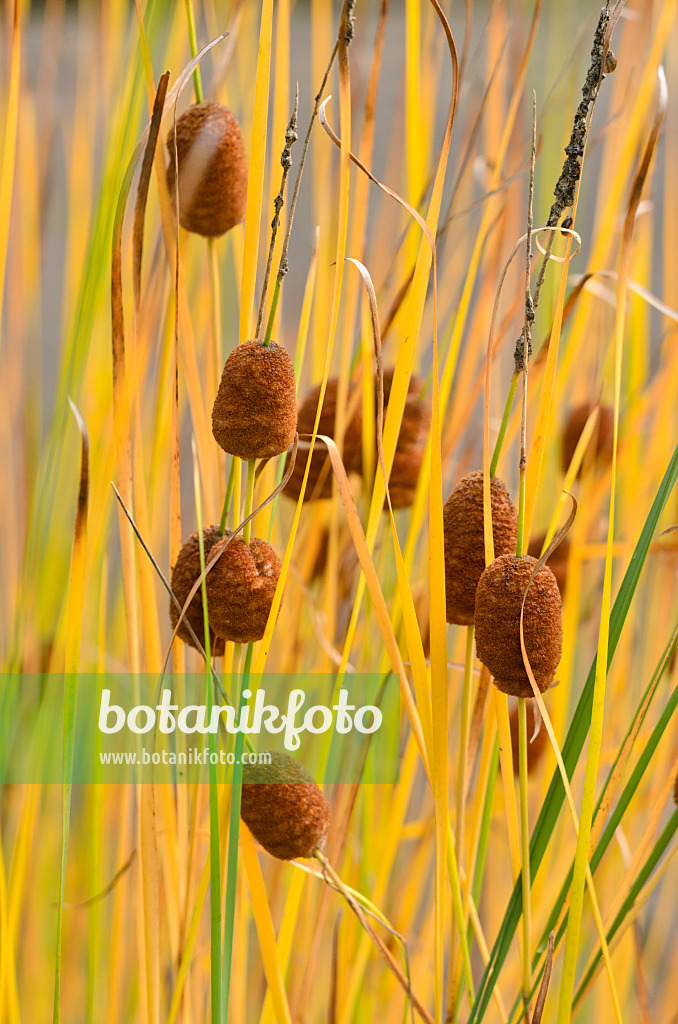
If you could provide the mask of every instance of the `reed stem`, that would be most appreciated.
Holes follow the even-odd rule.
[[[525,1021],[529,1024],[530,1018],[529,1004],[531,987],[531,963],[530,950],[531,920],[529,834],[528,787],[526,698],[519,698],[518,705],[520,810],[521,832],[522,887],[523,921],[523,947],[522,980]]]

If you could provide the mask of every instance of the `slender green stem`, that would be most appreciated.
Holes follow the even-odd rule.
[[[469,994],[469,1002],[473,1004],[475,996],[469,950],[469,945],[467,940],[459,874],[452,832],[448,816],[447,866],[452,895],[452,908],[461,947],[463,975]]]
[[[463,852],[466,784],[471,705],[471,685],[473,662],[473,649],[474,625],[467,626],[462,700],[461,729],[456,793],[455,822],[455,841],[458,860],[464,872],[464,857]],[[455,971],[451,979],[452,985],[450,1000],[453,1015],[458,1005],[457,976]],[[450,963],[456,963],[456,930],[452,929],[450,945]]]
[[[488,776],[483,808],[479,840],[473,879],[472,892],[474,902],[477,906],[480,899],[487,853],[489,846],[490,829],[499,762],[499,739],[495,737]]]
[[[236,457],[232,457],[229,473],[226,493],[223,506],[219,529],[219,533],[223,536],[226,528],[226,524],[233,496],[235,479],[236,461]]]
[[[189,44],[192,59],[195,57],[198,51],[194,12],[192,0],[185,0],[185,6],[188,26]],[[203,103],[203,93],[201,76],[199,66],[196,67],[193,73],[195,97],[198,104]]]
[[[210,285],[210,316],[213,347],[213,355],[215,371],[218,380],[222,362],[221,293],[218,256],[214,238],[208,238],[207,241]]]
[[[495,736],[489,769],[486,780],[479,837],[475,861],[471,894],[474,903],[477,908],[480,899],[489,843],[490,830],[499,763],[499,739]],[[454,1011],[454,1023],[458,1020],[462,1002],[461,996],[464,990],[464,978],[462,977]],[[467,924],[467,943],[470,950],[474,935],[472,921]],[[465,913],[468,917],[468,908]]]
[[[246,518],[251,514],[253,507],[253,501],[256,459],[249,459],[248,464],[246,492],[244,518]],[[243,540],[246,544],[250,544],[252,524],[250,520],[244,527],[243,532]]]
[[[240,812],[242,783],[242,766],[241,761],[244,745],[244,733],[240,731],[236,733],[235,750],[235,759],[233,771],[229,817],[229,836],[226,875],[226,886],[224,920],[224,936],[222,966],[222,985],[223,997],[221,1007],[221,1016],[212,1020],[221,1024],[227,1024],[233,946],[239,839]],[[243,693],[249,682],[254,644],[249,643],[247,647],[243,666],[238,707],[238,719],[243,701]]]
[[[220,875],[220,840],[216,754],[216,735],[211,731],[208,736],[208,744],[210,759],[208,774],[209,780],[209,848],[210,870],[210,983],[212,1021],[219,1021],[221,1017],[221,898]],[[210,666],[211,652],[205,571],[205,556],[200,491],[196,468],[195,487],[201,573],[202,577],[201,590],[202,598],[208,718],[211,718],[213,699],[211,670]]]
[[[514,398],[516,392],[519,375],[515,370],[512,377],[500,428],[495,445],[491,462],[490,471],[491,477],[495,477],[498,463],[501,453],[507,429]]]
[[[467,628],[462,700],[462,714],[456,807],[455,838],[458,858],[463,867],[463,855],[464,821],[467,767],[471,704],[471,689],[473,662],[474,626],[470,624]]]
[[[268,319],[264,339],[264,345],[269,346],[271,341],[272,333],[278,304],[281,291],[282,277],[279,273],[276,280]]]
[[[519,500],[518,515],[517,538],[517,556],[520,557],[524,554],[524,533],[525,511],[526,485],[526,467],[522,464],[520,468],[519,485]]]
[[[521,835],[522,887],[523,915],[523,978],[522,983],[525,1018],[528,1023],[530,1019],[529,1002],[531,986],[531,964],[530,947],[531,921],[529,833],[528,784],[526,698],[519,698],[518,707],[520,805]]]

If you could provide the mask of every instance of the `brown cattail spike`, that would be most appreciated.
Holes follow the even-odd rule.
[[[282,564],[270,545],[256,537],[248,544],[238,538],[227,544],[225,539],[219,548],[215,547],[212,557],[222,550],[224,552],[206,577],[209,624],[214,632],[225,640],[240,643],[250,643],[263,638]]]
[[[565,537],[560,543],[556,549],[548,558],[546,563],[551,569],[556,578],[562,598],[565,596],[570,545],[569,537]],[[527,553],[538,559],[541,555],[546,534],[542,534],[530,540]]]
[[[179,169],[179,221],[186,230],[208,237],[220,236],[244,219],[247,193],[248,165],[241,129],[235,116],[223,105],[216,103],[192,105],[176,121],[176,146]],[[173,201],[175,194],[175,132],[173,126],[166,140],[170,159],[167,174],[168,187]]]
[[[236,347],[226,361],[212,413],[212,428],[215,439],[224,451],[245,460],[275,457],[286,451],[294,441],[297,425],[296,388],[293,364],[285,349],[274,343],[267,346],[260,340],[250,340]]]
[[[607,406],[600,406],[597,420],[590,443],[579,471],[579,476],[588,458],[592,458],[597,468],[604,468],[612,462],[613,448],[614,415],[612,409]],[[564,473],[569,467],[585,425],[593,409],[589,403],[585,403],[572,410],[569,414],[563,435],[562,441],[561,462]]]
[[[445,553],[446,601],[447,621],[453,624],[470,625],[474,623],[476,588],[485,567],[483,495],[483,473],[477,470],[464,477],[446,500],[443,513]],[[493,477],[490,482],[494,550],[496,556],[516,551],[518,514],[502,481]]]
[[[522,602],[537,560],[530,556],[502,555],[494,560],[482,574],[476,591],[475,620],[476,649],[478,658],[490,671],[499,690],[516,697],[532,697],[533,693],[523,661],[520,639],[520,619]],[[562,654],[561,597],[555,577],[548,566],[542,566],[530,586],[524,606],[524,633],[525,647],[532,671],[540,691],[546,690],[552,682]]]
[[[410,378],[396,449],[389,479],[389,491],[392,505],[394,509],[409,507],[413,502],[418,478],[425,451],[430,421],[430,407],[422,398],[423,382],[421,378],[415,375]],[[384,415],[387,410],[391,392],[394,374],[394,366],[384,369],[383,377],[384,397]],[[355,470],[362,473],[362,447],[359,447]],[[377,398],[377,382],[375,376],[375,418]],[[376,473],[381,473],[375,458]]]
[[[389,492],[393,509],[408,508],[414,499],[418,479],[425,451],[431,416],[430,406],[422,399],[423,382],[421,378],[415,375],[410,380],[393,463],[389,480]],[[387,408],[393,382],[394,368],[390,368],[384,371],[384,408]]]
[[[549,744],[548,734],[542,722],[536,736],[534,736],[535,724],[538,713],[534,701],[529,701],[526,706],[527,744],[527,763],[528,775],[536,771]],[[510,714],[510,728],[512,747],[513,768],[515,777],[519,775],[519,716],[518,707],[514,706]]]
[[[269,854],[283,860],[312,856],[315,849],[324,849],[331,822],[331,812],[328,803],[310,773],[290,755],[280,752],[270,752],[271,764],[244,765],[241,804],[241,817],[254,837]]]
[[[674,803],[678,806],[678,773],[677,773],[674,785],[673,796]]]
[[[311,460],[311,464],[303,501],[331,498],[332,492],[332,472],[326,446],[321,442],[316,442]],[[359,471],[361,456],[361,443],[362,423],[359,405],[346,427],[343,448],[343,460],[347,471]],[[319,434],[334,437],[338,386],[338,378],[331,378],[327,381],[318,430]],[[298,411],[297,428],[300,435],[312,435],[320,394],[319,384],[308,392]],[[292,474],[283,492],[294,501],[298,500],[308,459],[308,451],[299,448]],[[349,390],[348,399],[349,407],[354,404],[356,389],[353,385]]]
[[[199,543],[199,535],[196,530],[181,548],[171,574],[171,587],[179,603],[183,606],[193,586],[200,576],[201,570]],[[204,617],[202,601],[202,589],[198,589],[177,632],[177,636],[190,646],[195,647],[194,641],[185,624],[186,620],[190,623],[201,644],[205,646],[204,625]],[[219,526],[211,526],[203,529],[204,558],[207,565],[213,547],[223,539],[219,532]],[[210,629],[210,645],[212,654],[221,655],[224,651],[224,640],[218,639]],[[169,612],[172,628],[175,628],[179,618],[179,612],[170,598]]]

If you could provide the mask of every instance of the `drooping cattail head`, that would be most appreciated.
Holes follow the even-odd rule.
[[[271,764],[244,765],[241,805],[241,817],[254,837],[269,854],[283,860],[312,856],[314,849],[324,849],[331,823],[331,811],[326,799],[308,771],[290,755],[282,752],[270,752]]]
[[[446,603],[447,621],[453,624],[470,625],[474,623],[476,591],[478,582],[485,568],[483,501],[483,471],[475,471],[464,477],[447,498],[443,512],[445,555]],[[502,481],[495,477],[490,482],[494,550],[496,556],[512,553],[516,551],[518,514]]]
[[[562,598],[565,594],[570,546],[569,538],[565,537],[547,560],[546,564],[550,567],[557,581]],[[531,539],[528,548],[528,553],[538,559],[541,555],[546,534],[544,533]]]
[[[516,697],[532,697],[533,692],[524,666],[520,640],[520,619],[522,602],[537,560],[529,555],[521,557],[506,554],[495,559],[482,574],[476,592],[475,615],[476,656],[490,671],[499,690]],[[545,565],[539,570],[527,594],[524,611],[524,633],[525,645],[532,671],[540,691],[546,690],[553,681],[562,653],[561,597],[556,579],[549,567]]]
[[[244,219],[247,193],[248,165],[241,129],[235,116],[223,105],[216,103],[204,103],[191,106],[176,120],[176,145],[179,169],[179,217],[181,225],[187,230],[207,237],[220,236]],[[167,173],[168,188],[173,201],[175,193],[175,133],[173,125],[167,139],[169,162]]]
[[[238,537],[227,545],[224,539],[220,545],[224,552],[206,577],[209,626],[217,635],[225,640],[240,643],[248,643],[260,640],[264,634],[281,568],[281,563],[272,548],[264,541],[254,537],[249,545]],[[211,556],[216,555],[220,549],[215,547]]]
[[[613,446],[614,412],[610,407],[601,405],[598,412],[598,417],[589,446],[582,462],[582,469],[588,457],[592,460],[596,467],[603,468],[612,462]],[[593,405],[585,403],[570,411],[564,430],[562,440],[561,461],[563,472],[567,471],[574,455],[575,450],[588,419],[593,409]]]
[[[316,442],[312,456],[308,479],[304,496],[304,501],[330,498],[332,493],[332,471],[326,445],[321,442]],[[362,420],[359,407],[346,426],[343,447],[343,461],[348,472],[355,471],[360,464],[361,454]],[[319,434],[334,437],[337,402],[338,378],[329,378],[327,384],[318,429]],[[298,411],[297,429],[300,434],[312,434],[320,395],[320,384],[308,391]],[[300,448],[297,455],[293,472],[283,492],[294,501],[298,500],[308,459],[308,451]],[[349,386],[348,401],[350,406],[356,390],[354,386]]]
[[[538,712],[534,700],[526,703],[527,744],[527,762],[528,774],[532,774],[538,767],[549,744],[548,734],[542,722],[536,736],[534,737],[535,723]],[[512,747],[513,768],[515,777],[519,775],[519,728],[518,707],[514,706],[511,710],[510,717],[510,728]]]
[[[294,440],[297,422],[295,375],[293,365],[285,349],[274,343],[267,346],[260,340],[251,340],[237,346],[227,358],[212,412],[212,428],[215,439],[224,451],[245,460],[268,458],[280,455],[288,449]]]
[[[180,604],[183,606],[193,586],[200,576],[201,570],[199,544],[199,535],[196,530],[182,546],[171,574],[171,587]],[[205,641],[202,596],[202,589],[198,589],[177,632],[177,636],[190,646],[196,646],[185,624],[187,619],[203,647]],[[213,547],[223,539],[219,532],[219,527],[215,525],[203,529],[203,540],[205,565],[208,561]],[[221,655],[224,651],[224,641],[216,637],[210,628],[210,645],[212,654]],[[179,618],[179,612],[170,598],[169,611],[173,630]]]

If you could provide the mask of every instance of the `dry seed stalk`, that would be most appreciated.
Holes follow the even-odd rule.
[[[279,191],[274,201],[274,215],[271,225],[271,237],[265,274],[258,313],[255,335],[258,339],[260,335],[264,314],[265,304],[278,229],[280,222],[280,216],[284,203],[284,199],[287,177],[292,164],[291,152],[293,144],[298,140],[297,122],[299,91],[297,83],[295,104],[294,109],[286,130],[284,147],[281,155],[280,162],[283,169]],[[272,311],[267,328],[265,342],[269,342],[275,314],[275,310],[272,306]]]

